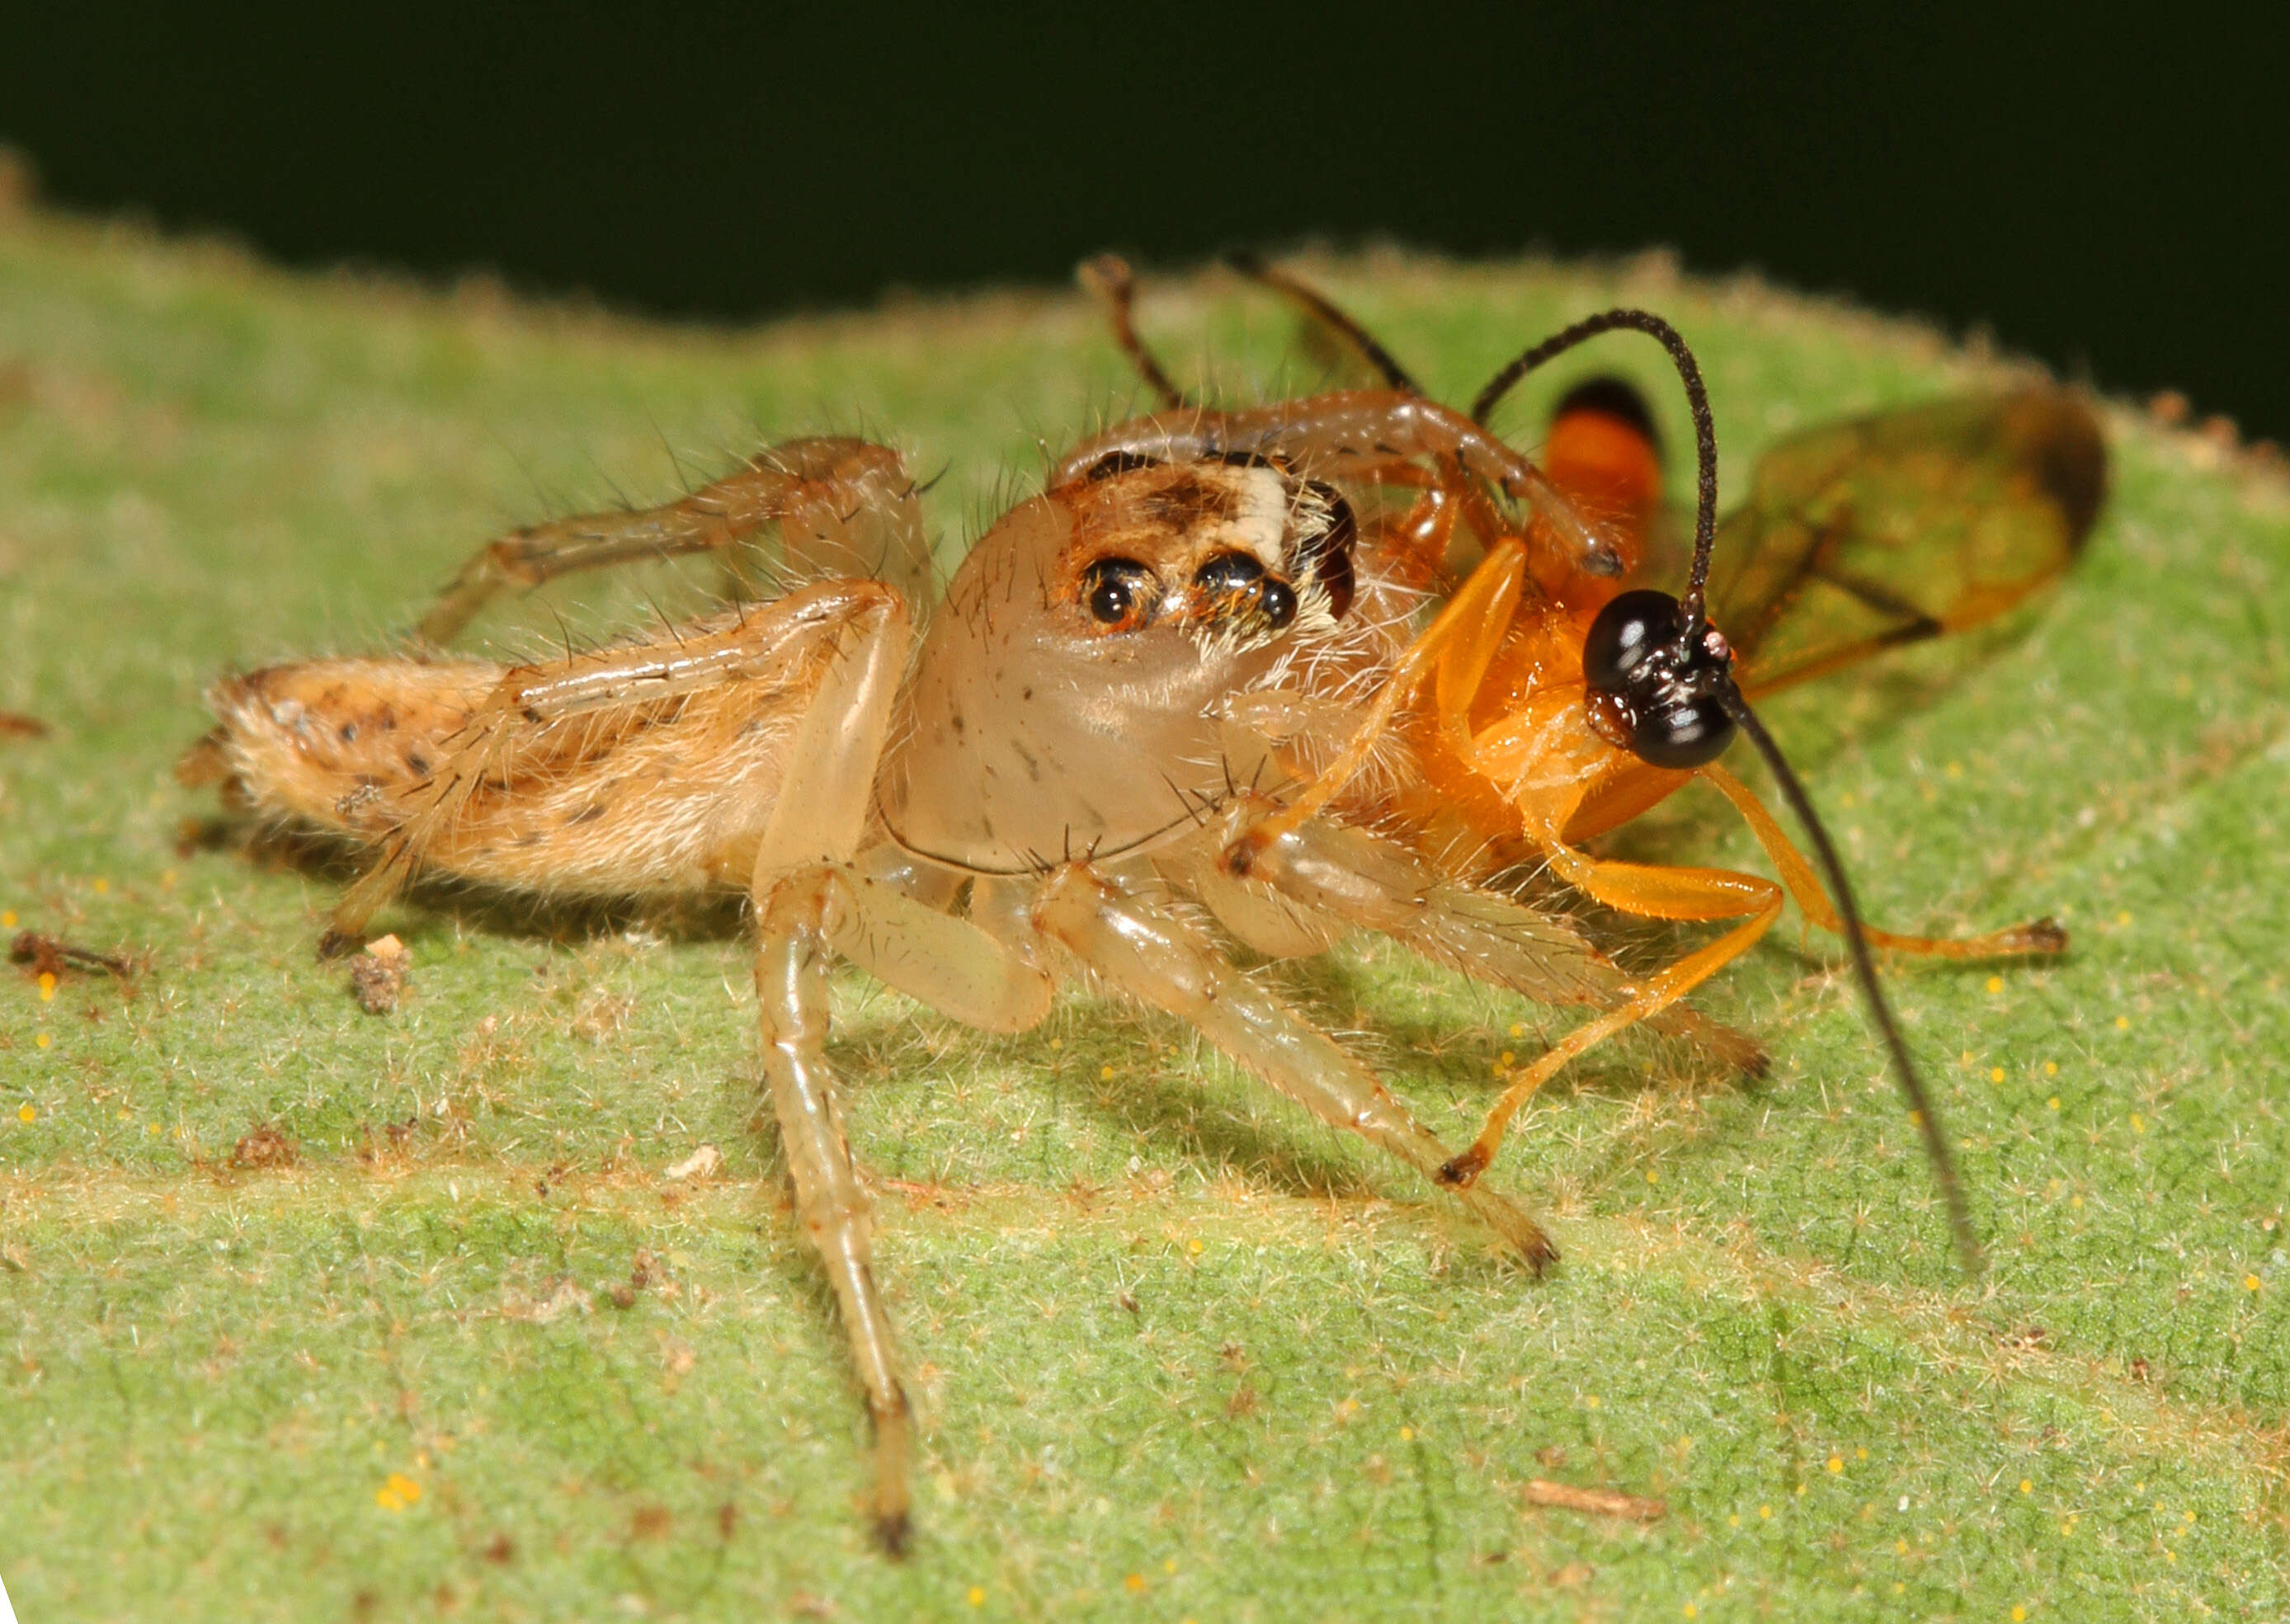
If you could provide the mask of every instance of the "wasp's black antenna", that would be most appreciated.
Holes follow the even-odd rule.
[[[1767,732],[1730,678],[1718,689],[1717,698],[1762,756],[1810,840],[1839,916],[1860,986],[1872,1018],[1890,1053],[1898,1083],[1910,1103],[1944,1198],[1953,1237],[1966,1273],[1976,1277],[1985,1265],[1943,1130],[1915,1068],[1903,1036],[1882,990],[1844,867],[1804,788]]]
[[[1665,319],[1643,309],[1619,307],[1579,321],[1525,350],[1493,376],[1471,404],[1472,419],[1483,424],[1501,399],[1526,374],[1563,352],[1605,332],[1620,330],[1637,331],[1653,338],[1668,351],[1679,374],[1693,420],[1697,457],[1697,492],[1695,541],[1687,591],[1684,597],[1683,642],[1693,640],[1703,620],[1705,588],[1714,540],[1718,486],[1714,420],[1699,364],[1680,332]]]
[[[1603,609],[1585,644],[1584,670],[1594,700],[1605,702],[1635,755],[1656,765],[1688,769],[1716,759],[1736,728],[1746,733],[1767,764],[1814,849],[1873,1021],[1887,1049],[1895,1076],[1918,1125],[1948,1211],[1952,1236],[1967,1274],[1977,1276],[1984,1264],[1943,1131],[1879,983],[1861,917],[1842,863],[1802,784],[1745,700],[1732,675],[1734,651],[1704,615],[1705,589],[1714,541],[1718,482],[1714,420],[1699,364],[1675,326],[1647,311],[1619,308],[1584,319],[1523,352],[1493,378],[1473,403],[1473,417],[1482,421],[1519,379],[1555,356],[1603,332],[1627,328],[1655,338],[1670,355],[1685,388],[1695,428],[1698,483],[1695,544],[1688,590],[1682,601],[1649,589],[1624,593]]]
[[[1334,332],[1381,376],[1387,388],[1413,395],[1421,395],[1425,392],[1401,364],[1353,317],[1308,284],[1270,266],[1253,252],[1236,251],[1224,255],[1224,261],[1230,269],[1297,302],[1314,318]]]
[[[1142,381],[1158,396],[1164,410],[1182,410],[1193,404],[1173,382],[1136,331],[1133,321],[1134,276],[1127,261],[1109,252],[1085,260],[1077,268],[1076,276],[1082,286],[1104,304],[1112,321],[1116,340]]]

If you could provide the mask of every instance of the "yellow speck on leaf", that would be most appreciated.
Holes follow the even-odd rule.
[[[1101,1066],[1101,1080],[1107,1081],[1112,1080],[1115,1075],[1114,1068],[1109,1064],[1105,1064]]]
[[[2127,1030],[2131,1023],[2128,1015],[2118,1015],[2113,1021],[2117,1030]]]
[[[1515,1062],[1515,1053],[1511,1051],[1506,1050],[1501,1052],[1500,1061],[1501,1065],[1507,1068],[1512,1066]]]
[[[1685,1618],[1693,1619],[1698,1617],[1698,1606],[1693,1603],[1688,1602],[1684,1604],[1683,1612]]]
[[[402,1510],[419,1502],[422,1494],[421,1485],[402,1473],[391,1472],[375,1493],[376,1503],[384,1509],[393,1511]]]
[[[2047,1108],[2053,1111],[2057,1111],[2061,1109],[2061,1101],[2059,1097],[2055,1095],[2047,1099],[2046,1105]]]
[[[1508,1035],[1514,1039],[1523,1037],[1524,1034],[1524,1027],[1522,1023],[1512,1023],[1508,1029]]]
[[[1124,1580],[1125,1588],[1133,1594],[1141,1594],[1147,1588],[1147,1581],[1141,1573],[1131,1572]]]
[[[1869,1457],[1869,1452],[1865,1446],[1857,1446],[1855,1452],[1855,1458],[1859,1460],[1866,1460]]]
[[[1162,1565],[1165,1574],[1173,1576],[1177,1571],[1177,1561],[1173,1557],[1165,1559]]]
[[[1844,1469],[1844,1461],[1840,1455],[1832,1454],[1826,1462],[1826,1469],[1832,1474],[1840,1474]]]
[[[1402,1442],[1412,1442],[1415,1436],[1414,1429],[1409,1426],[1403,1426],[1399,1430],[1399,1437]]]
[[[2046,1060],[2044,1065],[2043,1069],[2046,1076],[2058,1076],[2059,1067],[2055,1061]]]
[[[2134,1132],[2143,1134],[2146,1125],[2142,1116],[2137,1113],[2133,1113],[2129,1118],[2130,1124]]]
[[[2023,1624],[2027,1618],[2027,1610],[2024,1605],[2014,1605],[2011,1613],[2011,1617],[2014,1624]]]
[[[1898,1538],[1895,1542],[1895,1551],[1897,1555],[1906,1556],[1909,1552],[1910,1548],[1908,1541],[1903,1538]]]
[[[160,877],[160,883],[163,889],[172,889],[178,884],[179,876],[176,870],[170,868],[164,870]]]
[[[2000,994],[2004,989],[2004,981],[2000,976],[1991,975],[1985,983],[1985,990],[1992,995]]]
[[[2003,1084],[2006,1078],[2006,1069],[1999,1066],[1990,1068],[1990,1082],[1996,1084]]]
[[[2018,1487],[2020,1492],[2024,1495],[2031,1494],[2033,1486],[2031,1480],[2023,1477],[2019,1483]]]
[[[1585,1396],[1584,1400],[1585,1407],[1592,1409],[1597,1409],[1600,1407],[1600,1398],[1596,1394]]]
[[[36,1122],[38,1114],[36,1108],[28,1102],[20,1106],[17,1115],[20,1120],[27,1124]],[[44,1033],[39,1036],[44,1039],[48,1036]]]
[[[966,1599],[972,1607],[981,1607],[986,1598],[986,1593],[982,1587],[973,1586],[969,1588]]]
[[[1770,1504],[1763,1504],[1759,1507],[1758,1515],[1761,1519],[1770,1519],[1773,1515],[1773,1508]]]
[[[13,910],[0,910],[0,928],[14,928],[18,923],[18,916]]]
[[[110,889],[110,884],[108,878],[99,877],[93,881],[92,887],[95,893],[100,895],[108,894]]]
[[[53,972],[42,971],[36,979],[42,1001],[52,1001],[59,980]]]
[[[1738,1528],[1741,1524],[1741,1518],[1739,1513],[1732,1513],[1728,1515],[1727,1523],[1730,1527]]]
[[[1189,1244],[1189,1253],[1197,1256],[1205,1251],[1205,1244],[1199,1238],[1194,1238]]]
[[[2246,1290],[2254,1293],[2262,1288],[2263,1282],[2256,1274],[2249,1274],[2245,1276],[2242,1283]]]
[[[1650,1184],[1659,1183],[1660,1176],[1658,1170],[1649,1168],[1645,1173],[1645,1181]]]
[[[2119,926],[2127,926],[2133,923],[2133,915],[2128,911],[2118,911],[2115,918],[2116,924]]]
[[[2197,1514],[2190,1509],[2182,1513],[2182,1521],[2190,1525],[2197,1522]]]

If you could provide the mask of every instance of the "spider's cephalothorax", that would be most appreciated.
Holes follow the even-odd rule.
[[[1601,736],[1653,766],[1683,771],[1706,764],[1723,754],[1734,738],[1736,725],[1719,698],[1732,683],[1733,651],[1721,633],[1703,620],[1689,631],[1680,600],[1657,589],[1638,589],[1619,595],[1598,613],[1584,642],[1583,664],[1589,721]]]

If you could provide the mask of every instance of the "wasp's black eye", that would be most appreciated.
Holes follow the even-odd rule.
[[[1637,590],[1618,596],[1596,617],[1582,651],[1585,682],[1592,696],[1593,726],[1650,765],[1685,771],[1716,759],[1729,745],[1736,725],[1718,697],[1731,681],[1732,652],[1721,636],[1705,624],[1693,644],[1680,643],[1684,611],[1677,599],[1656,590]]]
[[[1677,641],[1682,609],[1678,600],[1659,590],[1642,589],[1619,594],[1596,618],[1586,639],[1583,655],[1584,676],[1591,689],[1619,692],[1629,685],[1632,674],[1654,652]]]
[[[1126,631],[1142,624],[1156,595],[1154,577],[1143,564],[1122,556],[1096,559],[1082,572],[1082,600],[1092,617],[1104,626]]]

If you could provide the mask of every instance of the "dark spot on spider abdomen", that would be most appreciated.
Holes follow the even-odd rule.
[[[419,750],[410,750],[404,757],[407,767],[414,775],[426,777],[431,771],[432,764],[428,756]]]
[[[603,803],[591,804],[580,811],[566,817],[564,821],[567,828],[592,821],[603,816],[606,809]]]

